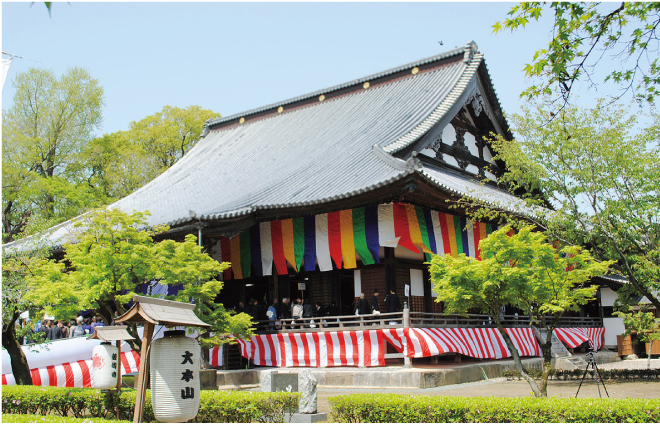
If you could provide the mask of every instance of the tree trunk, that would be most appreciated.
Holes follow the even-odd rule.
[[[7,351],[10,357],[12,372],[17,385],[31,385],[33,384],[30,370],[24,353],[17,339],[15,329],[15,324],[18,314],[14,314],[15,318],[10,322],[3,326],[2,339],[2,345]]]
[[[536,397],[546,397],[542,393],[539,387],[536,382],[527,372],[523,365],[518,351],[513,344],[509,336],[505,331],[499,319],[499,315],[495,314],[494,320],[508,348],[512,355],[516,369],[521,375],[523,379],[527,381]]]
[[[540,389],[541,397],[547,397],[547,390],[548,378],[550,373],[552,369],[552,333],[550,333],[550,337],[547,337],[545,342],[541,346],[543,356],[542,371],[540,383]]]

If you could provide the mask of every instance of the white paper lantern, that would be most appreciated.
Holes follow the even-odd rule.
[[[111,345],[108,341],[94,347],[92,353],[93,374],[92,387],[103,390],[114,389],[117,385],[117,375],[120,371],[119,364],[119,351],[117,347]]]
[[[195,339],[186,337],[184,331],[171,331],[165,333],[164,337],[153,342],[150,355],[151,398],[153,410],[156,419],[161,422],[184,422],[196,417],[199,407],[200,384],[199,379],[199,368],[201,351],[199,345]]]

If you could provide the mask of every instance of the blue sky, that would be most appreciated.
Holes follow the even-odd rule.
[[[11,81],[17,73],[36,66],[51,69],[58,75],[75,66],[87,68],[105,89],[104,123],[97,135],[128,129],[129,123],[160,111],[164,105],[183,107],[196,104],[226,116],[348,81],[445,51],[474,40],[483,53],[502,106],[507,113],[516,113],[521,103],[518,95],[526,86],[522,66],[531,60],[533,52],[548,42],[550,22],[536,24],[521,32],[493,34],[491,25],[504,18],[512,3],[218,3],[54,3],[50,18],[43,3],[2,2],[2,50],[42,62],[14,59],[2,92],[2,108],[11,107],[13,93]]]

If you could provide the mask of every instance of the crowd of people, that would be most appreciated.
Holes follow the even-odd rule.
[[[29,326],[28,330],[24,338],[20,340],[21,344],[30,344],[39,341],[51,341],[70,338],[87,336],[95,332],[94,327],[106,325],[101,316],[93,316],[85,318],[79,316],[69,321],[50,319],[39,320],[32,326],[28,320],[22,323],[17,323],[17,326]],[[38,338],[37,334],[44,334]]]
[[[298,320],[302,318],[321,318],[325,320],[329,317],[341,316],[337,302],[333,300],[330,305],[324,306],[319,302],[312,303],[309,299],[291,299],[285,297],[280,301],[276,298],[267,305],[261,305],[258,300],[251,298],[247,304],[240,302],[233,310],[237,313],[245,313],[249,315],[256,321],[269,321],[272,328],[281,326],[280,321],[289,319]],[[369,303],[362,292],[356,306],[356,315],[380,314],[379,295],[379,290],[375,290]],[[387,312],[398,312],[402,311],[399,297],[392,289],[383,301]]]

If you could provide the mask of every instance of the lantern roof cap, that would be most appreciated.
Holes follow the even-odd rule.
[[[100,339],[106,341],[129,340],[136,339],[127,332],[127,326],[99,326],[94,328],[95,331],[86,339]]]
[[[172,326],[185,326],[210,327],[210,325],[200,320],[194,313],[195,305],[190,303],[179,302],[149,297],[135,295],[133,297],[134,305],[123,315],[115,319],[115,322],[148,322],[155,325]]]

